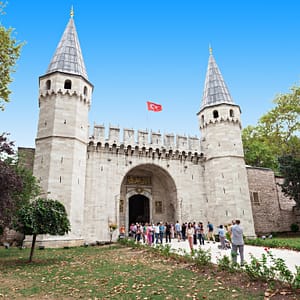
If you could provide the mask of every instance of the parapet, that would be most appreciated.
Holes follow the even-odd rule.
[[[90,138],[90,142],[103,145],[107,144],[111,146],[119,147],[121,146],[126,147],[130,146],[135,148],[136,147],[150,149],[148,148],[156,149],[178,151],[183,152],[181,151],[196,153],[201,153],[200,140],[197,136],[193,137],[183,135],[165,134],[161,134],[160,132],[156,132],[145,130],[136,130],[124,128],[123,133],[122,140],[121,137],[121,132],[119,127],[110,126],[108,129],[108,135],[106,135],[106,131],[104,125],[94,125],[93,134]]]

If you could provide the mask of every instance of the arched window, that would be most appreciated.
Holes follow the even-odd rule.
[[[201,125],[204,125],[204,115],[202,115],[201,118]]]
[[[46,83],[46,90],[50,90],[51,86],[51,80],[47,80]]]
[[[84,95],[88,96],[87,95],[87,87],[85,86],[83,91]]]
[[[230,117],[234,117],[234,112],[231,108],[230,111]]]
[[[219,114],[217,110],[214,110],[213,112],[213,116],[214,118],[218,118],[219,116]]]
[[[65,80],[64,87],[64,89],[71,89],[72,88],[72,84],[71,80]]]

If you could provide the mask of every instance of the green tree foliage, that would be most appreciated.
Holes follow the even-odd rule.
[[[15,156],[14,143],[8,140],[8,134],[3,133],[0,137],[0,235],[5,227],[11,228],[19,208],[29,202],[40,194],[40,188],[36,179],[33,175],[31,171],[28,170],[20,164],[18,158]]]
[[[17,173],[15,169],[12,165],[11,155],[15,154],[13,147],[15,143],[8,141],[7,134],[3,133],[0,137],[0,230],[0,235],[5,227],[11,227],[13,217],[16,211],[19,193],[21,193],[23,186],[22,180],[21,176]]]
[[[257,132],[257,128],[252,126],[247,126],[242,132],[242,137],[246,164],[257,167],[265,167],[270,168],[274,170],[277,169],[277,161],[276,157],[273,152],[268,145],[268,144],[264,139],[260,137],[259,133]]]
[[[58,201],[49,199],[38,198],[38,199],[29,204],[26,205],[19,210],[18,215],[18,222],[15,229],[28,235],[33,235],[30,255],[29,262],[31,262],[34,250],[36,238],[38,234],[63,235],[70,231],[70,225],[64,205]]]
[[[24,44],[17,41],[14,35],[14,28],[6,28],[0,24],[0,110],[4,110],[4,104],[9,101],[9,97],[11,92],[9,89],[9,85],[12,81],[11,73],[15,72],[15,68],[16,62],[20,55],[21,49]],[[4,4],[0,0],[0,15],[3,15]]]
[[[300,157],[296,158],[290,155],[286,155],[288,156],[283,156],[279,158],[279,164],[280,168],[279,169],[284,178],[284,180],[283,184],[278,184],[280,185],[285,196],[295,200],[296,204],[296,205],[300,207]]]
[[[295,157],[300,156],[300,140],[299,136],[300,126],[300,87],[292,87],[290,93],[278,95],[274,101],[275,107],[260,118],[258,124],[255,126],[248,126],[243,130],[242,135],[246,163],[253,166],[272,168],[275,172],[279,170],[278,158],[285,155],[291,155]]]

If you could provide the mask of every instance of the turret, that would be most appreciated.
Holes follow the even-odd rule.
[[[231,221],[231,219],[241,219],[246,230],[246,234],[250,236],[254,236],[254,229],[246,169],[245,165],[241,133],[240,107],[234,103],[212,53],[211,47],[201,107],[198,116],[201,135],[201,140],[202,150],[206,159],[205,170],[205,178],[207,191],[208,218],[220,224],[225,224]]]
[[[91,103],[93,85],[89,82],[74,22],[72,9],[70,19],[45,74],[39,78],[39,117],[34,168],[34,174],[40,181],[42,189],[47,197],[61,201],[66,207],[71,223],[71,232],[70,236],[80,238],[82,228],[84,204],[86,157],[89,130],[88,121],[88,114]]]

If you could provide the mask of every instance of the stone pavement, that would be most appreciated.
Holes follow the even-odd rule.
[[[282,258],[289,269],[294,273],[296,272],[295,265],[300,266],[300,252],[296,251],[288,250],[284,249],[270,248],[271,253],[273,254],[275,258]],[[205,240],[205,245],[201,246],[202,249],[211,251],[211,260],[213,263],[217,263],[217,259],[222,257],[225,255],[231,257],[231,249],[226,250],[222,250],[217,247],[221,244],[217,242],[215,244],[211,242],[208,244]],[[246,262],[250,262],[251,258],[250,254],[259,259],[261,258],[263,253],[266,253],[265,247],[254,246],[248,245],[244,245],[244,257]],[[185,252],[190,253],[189,245],[187,241],[182,241],[178,242],[177,239],[173,239],[171,243],[171,249],[176,250],[181,249],[187,251]],[[198,241],[198,245],[193,247],[197,250],[200,246]],[[239,255],[236,260],[239,262]]]

